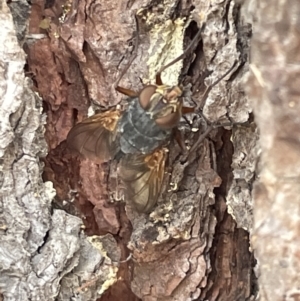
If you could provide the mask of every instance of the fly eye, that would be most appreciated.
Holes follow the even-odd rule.
[[[140,93],[139,98],[139,102],[142,108],[145,109],[149,106],[150,100],[153,94],[156,92],[157,86],[153,85],[149,85],[142,89],[142,91]]]
[[[181,114],[179,110],[178,110],[174,112],[166,115],[162,117],[155,119],[155,123],[159,126],[164,129],[170,129],[176,126],[178,123],[181,117]]]

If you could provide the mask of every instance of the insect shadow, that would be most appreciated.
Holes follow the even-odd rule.
[[[138,92],[118,86],[120,77],[117,81],[116,90],[129,97],[129,105],[123,112],[115,107],[90,117],[75,125],[70,131],[67,137],[67,144],[69,148],[78,152],[85,157],[98,162],[103,162],[120,157],[119,174],[125,189],[125,198],[132,203],[138,212],[147,213],[151,212],[156,203],[161,191],[168,152],[166,148],[173,136],[183,149],[184,145],[178,126],[181,116],[197,111],[198,107],[183,107],[183,100],[189,88],[182,85],[172,86],[163,84],[161,77],[162,72],[175,63],[184,58],[196,47],[201,37],[205,24],[203,24],[190,44],[182,54],[162,68],[157,72],[155,84],[146,85]],[[203,95],[202,104],[206,99],[211,89],[229,74],[235,66],[235,63],[223,76],[207,87]],[[196,149],[212,128],[208,127],[191,149]]]

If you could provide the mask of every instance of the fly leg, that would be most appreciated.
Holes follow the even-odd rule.
[[[194,112],[199,113],[203,118],[206,124],[206,129],[203,134],[200,135],[190,150],[190,153],[193,153],[198,147],[214,128],[222,126],[226,126],[231,125],[233,124],[223,124],[218,125],[214,123],[209,122],[201,112],[204,104],[210,92],[214,86],[215,86],[228,75],[229,75],[236,66],[237,65],[237,61],[235,61],[232,67],[223,75],[210,85],[206,88],[201,98],[201,100],[194,110]]]
[[[117,89],[115,90],[127,96],[132,97],[136,97],[138,96],[138,92],[134,91],[130,89],[125,88],[118,86],[114,89]]]
[[[114,85],[115,89],[119,92],[124,94],[128,96],[132,96],[127,94],[122,92],[122,91],[126,90],[128,91],[135,92],[128,89],[120,87],[118,85],[124,75],[127,71],[128,69],[136,58],[137,56],[138,47],[140,42],[140,36],[139,23],[136,15],[135,14],[136,32],[135,43],[133,51],[130,59],[126,66],[120,74],[117,79]]]
[[[163,67],[157,72],[156,77],[156,84],[159,85],[163,85],[161,77],[162,72],[174,64],[183,59],[190,53],[195,49],[199,42],[201,38],[201,34],[205,27],[205,23],[203,23],[201,27],[192,41],[182,54]]]

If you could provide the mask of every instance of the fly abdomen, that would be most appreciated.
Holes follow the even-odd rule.
[[[119,121],[118,126],[118,131],[120,135],[120,145],[122,152],[126,154],[141,153],[149,153],[164,143],[170,135],[171,131],[162,129],[157,125],[152,117],[140,106],[138,98],[134,98],[131,102],[127,109]]]

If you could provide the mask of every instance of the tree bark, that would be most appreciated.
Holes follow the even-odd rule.
[[[12,219],[3,211],[3,253],[0,262],[5,272],[0,277],[0,284],[10,283],[2,292],[6,301],[14,291],[16,300],[71,300],[160,300],[253,300],[257,292],[256,279],[253,270],[255,260],[250,248],[248,231],[252,230],[252,187],[259,150],[257,129],[254,123],[243,87],[248,68],[251,25],[246,23],[241,4],[231,0],[206,2],[206,0],[182,1],[171,0],[160,3],[156,1],[77,1],[71,2],[39,0],[32,2],[29,20],[29,31],[25,34],[22,26],[18,27],[20,32],[19,41],[24,46],[27,56],[26,70],[42,100],[27,88],[16,96],[14,106],[1,104],[5,122],[1,128],[8,136],[1,145],[5,173],[1,194],[3,207],[16,212]],[[180,123],[188,147],[192,147],[205,131],[208,123],[226,126],[216,126],[197,148],[186,156],[174,141],[170,141],[168,164],[162,195],[152,213],[148,215],[136,213],[130,204],[130,200],[120,201],[118,195],[117,161],[100,165],[73,155],[66,146],[65,139],[72,126],[97,109],[106,109],[119,103],[122,97],[112,88],[120,73],[127,69],[120,85],[138,91],[143,83],[153,82],[155,74],[161,67],[182,53],[196,34],[204,21],[207,27],[201,32],[202,39],[190,55],[164,72],[162,79],[167,84],[183,83],[190,86],[193,99],[202,110],[202,114],[192,114]],[[1,12],[11,27],[11,34],[5,40],[14,39],[13,56],[19,63],[16,73],[20,78],[17,86],[25,87],[23,69],[26,58],[18,44],[7,5],[3,3]],[[42,108],[47,117],[45,136],[50,151],[42,164],[38,158],[45,150]],[[207,100],[202,98],[205,88],[225,74],[233,66],[232,71],[210,91]],[[84,221],[86,234],[95,236],[89,240],[80,232],[80,218]],[[56,191],[53,213],[49,211],[53,193],[51,182]],[[19,255],[7,264],[14,248]],[[18,222],[20,230],[16,229],[14,221],[26,220],[26,226]],[[127,64],[136,50],[136,56],[128,70]],[[140,28],[136,33],[135,14]],[[20,271],[16,262],[20,262],[24,270]],[[16,2],[11,4],[11,12],[17,11],[13,6]],[[40,176],[44,164],[43,183]],[[136,49],[137,34],[140,41]],[[20,24],[15,16],[15,24]],[[10,246],[6,241],[15,243]]]
[[[117,268],[113,262],[119,263],[120,258],[119,252],[107,252],[118,248],[114,239],[111,235],[88,238],[82,231],[82,220],[59,209],[50,210],[55,191],[51,182],[42,180],[43,162],[38,158],[47,154],[47,147],[44,134],[45,115],[43,113],[42,100],[33,90],[33,82],[24,74],[25,60],[26,56],[21,47],[25,37],[27,20],[29,13],[29,7],[26,1],[10,3],[10,7],[2,0],[0,8],[0,22],[1,28],[0,71],[0,155],[1,159],[0,184],[0,202],[1,206],[0,221],[0,286],[1,300],[70,300],[71,296],[75,300],[96,300],[116,279]]]
[[[299,185],[300,163],[299,142],[299,104],[300,86],[298,85],[300,69],[299,45],[300,41],[300,6],[298,1],[282,1],[277,3],[268,1],[254,1],[249,3],[247,15],[254,20],[252,47],[251,75],[246,86],[248,95],[254,110],[256,120],[260,133],[260,142],[262,154],[259,165],[260,176],[254,187],[254,218],[255,222],[253,230],[252,241],[259,263],[260,284],[261,300],[300,300],[299,280],[300,276],[300,252]]]

